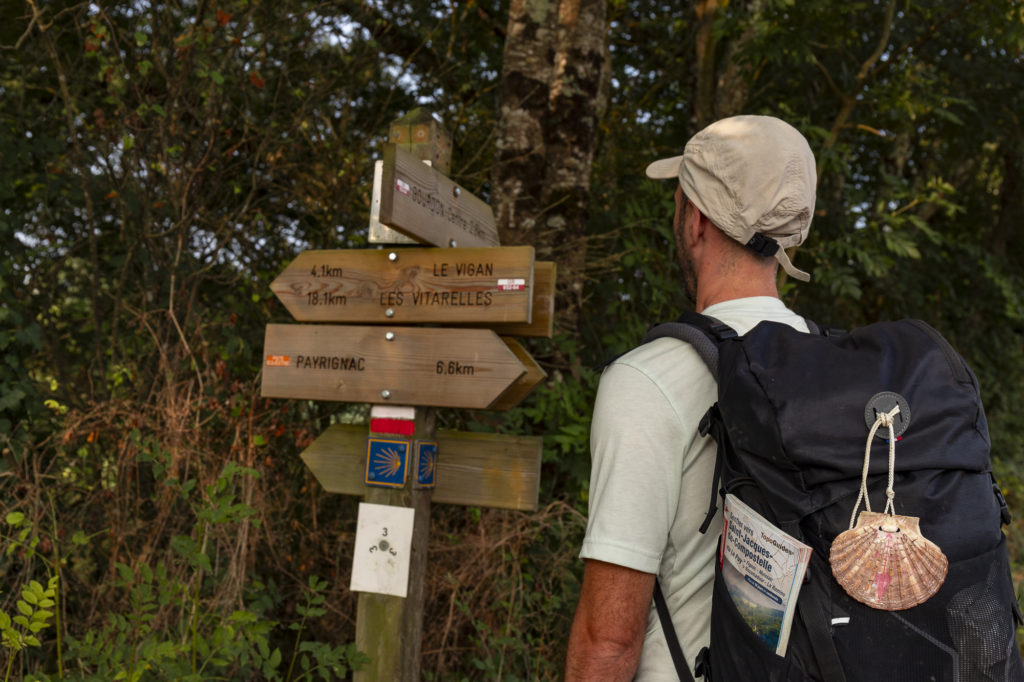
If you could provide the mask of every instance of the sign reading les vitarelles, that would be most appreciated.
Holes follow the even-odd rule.
[[[534,287],[534,248],[529,246],[512,247],[440,249],[436,248],[411,248],[384,250],[330,250],[304,251],[271,283],[271,288],[295,319],[303,322],[486,323],[530,323]]]

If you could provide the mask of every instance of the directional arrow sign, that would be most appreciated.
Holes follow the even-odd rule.
[[[527,369],[526,373],[504,392],[488,409],[500,411],[511,409],[517,405],[527,396],[531,393],[535,386],[546,378],[547,374],[537,363],[529,353],[516,339],[509,337],[502,337],[502,339]]]
[[[435,437],[438,447],[435,476],[437,482],[432,494],[432,502],[524,510],[537,509],[542,447],[542,437],[532,436],[476,433],[440,430]],[[368,488],[363,483],[368,432],[365,426],[336,424],[329,427],[301,454],[302,458],[323,487],[329,492],[364,496]]]
[[[379,221],[417,240],[441,247],[483,247],[499,245],[496,223],[490,206],[431,167],[426,165],[411,153],[391,143],[386,143],[384,147]]]
[[[516,356],[493,331],[484,329],[449,329],[406,327],[311,325],[271,325],[266,327],[262,391],[264,397],[474,408],[487,408],[527,370]]]
[[[555,303],[556,262],[535,261],[534,266],[533,289],[533,297],[531,307],[531,321],[527,323],[504,323],[488,326],[504,336],[523,336],[552,338],[553,332],[554,313]]]
[[[368,239],[371,244],[417,244],[420,243],[404,234],[382,224],[379,219],[381,199],[381,189],[383,161],[377,159],[374,163],[374,177],[371,198]]]
[[[534,248],[529,246],[452,249],[412,248],[386,250],[339,250],[303,251],[271,284],[271,288],[292,315],[299,321],[371,322],[413,323],[434,322],[483,324],[492,323],[529,324],[533,297]]]

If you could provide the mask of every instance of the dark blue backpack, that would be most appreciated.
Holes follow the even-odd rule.
[[[715,682],[773,681],[874,682],[924,680],[940,682],[1024,682],[1024,670],[1014,634],[1022,619],[1014,594],[1002,525],[1009,522],[1009,511],[992,473],[988,431],[976,378],[962,358],[937,331],[917,319],[878,323],[843,333],[812,327],[809,335],[775,322],[762,322],[743,337],[715,319],[689,312],[678,322],[655,326],[643,341],[669,336],[693,345],[718,381],[718,399],[701,421],[701,434],[714,437],[718,446],[716,471],[703,532],[707,530],[722,494],[733,493],[776,526],[814,548],[800,593],[787,655],[779,657],[748,628],[729,597],[716,561],[710,649],[699,652],[697,674]],[[902,610],[878,610],[850,597],[833,577],[828,558],[835,537],[847,529],[860,487],[866,440],[875,415],[898,405],[893,482],[896,514],[920,517],[921,534],[941,548],[948,560],[948,574],[938,591],[924,603]],[[872,441],[867,480],[869,498],[879,510],[884,505],[889,473],[887,433],[884,428]],[[658,586],[655,600],[681,680],[692,680]]]

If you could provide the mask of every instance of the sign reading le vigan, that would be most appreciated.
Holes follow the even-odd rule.
[[[491,405],[527,371],[514,352],[492,330],[340,325],[291,325],[271,324],[266,327],[261,394],[265,397],[469,408],[484,409]]]
[[[485,323],[530,323],[534,288],[534,249],[530,246],[443,249],[437,248],[409,248],[386,250],[330,250],[304,251],[272,282],[271,288],[295,319],[304,322]]]

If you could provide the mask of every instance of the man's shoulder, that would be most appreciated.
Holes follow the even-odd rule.
[[[623,354],[609,364],[609,368],[616,368],[627,367],[642,373],[653,373],[657,376],[663,376],[666,372],[687,371],[692,366],[703,365],[702,361],[691,345],[679,339],[664,337],[640,344]]]

